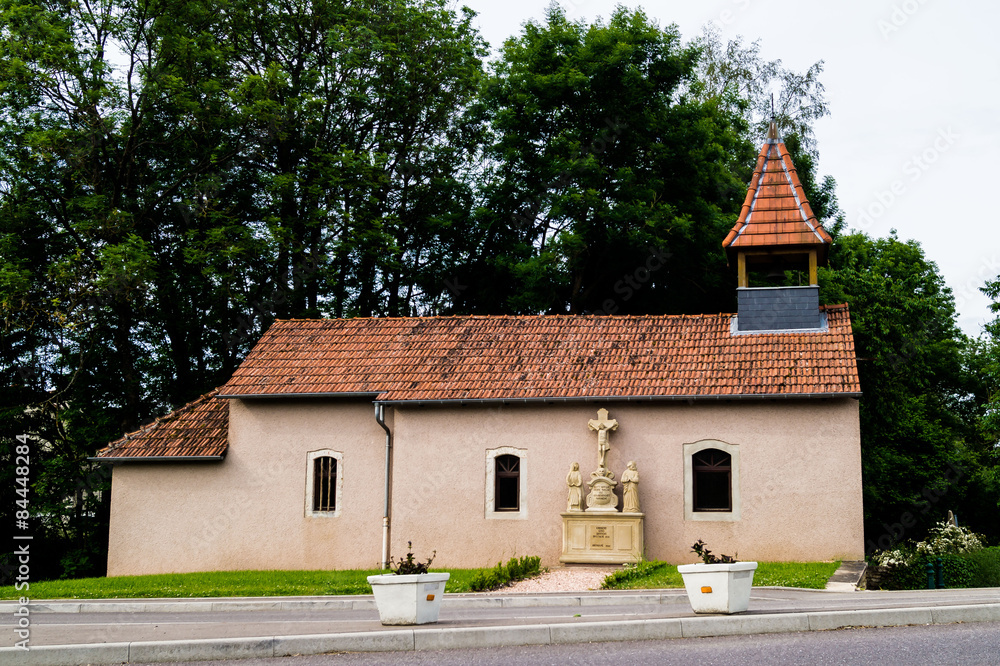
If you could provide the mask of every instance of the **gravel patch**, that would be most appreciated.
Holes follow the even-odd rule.
[[[604,578],[609,574],[621,568],[616,565],[606,567],[576,567],[554,568],[536,577],[520,581],[505,589],[505,593],[574,592],[599,589]]]

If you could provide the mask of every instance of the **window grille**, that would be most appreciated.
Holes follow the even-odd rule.
[[[314,459],[313,497],[312,511],[336,511],[336,493],[337,461],[334,457],[325,456]]]

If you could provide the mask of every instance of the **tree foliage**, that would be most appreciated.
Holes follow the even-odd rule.
[[[697,101],[684,90],[693,83],[700,50],[683,44],[675,26],[660,29],[641,12],[618,8],[605,23],[571,22],[557,5],[552,5],[543,24],[528,23],[520,35],[506,41],[478,107],[492,131],[484,168],[486,186],[477,215],[481,239],[461,277],[467,288],[456,300],[456,310],[475,311],[635,313],[639,312],[716,310],[733,300],[720,243],[745,192],[745,179],[754,148],[740,134],[741,117],[727,113],[712,101]]]
[[[821,301],[829,303],[846,302],[850,305],[862,392],[860,406],[866,533],[869,549],[887,548],[900,539],[919,536],[950,509],[974,523],[977,530],[988,530],[995,539],[996,532],[982,511],[981,503],[990,493],[977,489],[974,479],[981,466],[982,442],[968,416],[976,401],[970,399],[971,378],[967,372],[966,359],[969,342],[955,324],[954,298],[935,264],[927,259],[918,243],[898,241],[894,233],[887,238],[873,239],[859,232],[840,236],[831,253],[831,268],[821,271]]]
[[[33,479],[39,536],[74,540],[82,548],[107,541],[80,526],[107,510],[107,474],[88,482],[89,457],[101,445],[224,381],[265,327],[277,316],[416,314],[440,297],[438,271],[460,235],[472,195],[465,164],[478,145],[476,128],[460,113],[478,90],[484,45],[470,26],[471,14],[456,15],[442,0],[370,2],[213,0],[73,3],[2,0],[0,8],[0,300],[3,315],[4,459],[9,460],[17,434],[30,434],[34,445]],[[86,566],[87,554],[67,558],[63,571]]]

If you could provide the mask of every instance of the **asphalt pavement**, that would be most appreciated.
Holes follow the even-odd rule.
[[[1000,621],[1000,588],[897,591],[841,591],[754,587],[748,612],[735,615],[694,615],[682,590],[606,591],[520,595],[490,593],[444,595],[439,623],[404,628],[381,626],[372,596],[58,601],[32,601],[28,607],[30,638],[26,650],[17,648],[18,604],[0,601],[0,621],[12,647],[0,647],[0,664],[40,665],[133,663],[269,657],[344,652],[426,650],[620,641],[817,631],[850,627],[876,627]]]

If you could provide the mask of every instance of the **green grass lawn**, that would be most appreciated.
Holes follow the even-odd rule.
[[[753,581],[754,586],[778,586],[823,589],[827,581],[841,564],[836,562],[759,562]],[[675,565],[666,565],[661,567],[650,567],[653,571],[647,575],[626,581],[613,589],[640,589],[679,588],[683,587],[683,581]]]
[[[79,579],[30,583],[30,590],[18,592],[12,586],[0,587],[0,599],[7,600],[25,596],[35,599],[158,598],[301,596],[371,594],[366,577],[381,572],[377,570],[348,570],[344,571],[261,571],[211,572]],[[786,563],[760,562],[754,577],[754,586],[783,586],[822,589],[830,575],[840,566],[838,562]],[[684,586],[674,565],[663,565],[647,575],[627,582],[617,589],[679,588]],[[446,592],[469,592],[469,582],[481,569],[450,569],[451,577],[447,584]]]
[[[818,589],[824,589],[827,581],[839,567],[841,562],[760,562],[753,581],[755,586],[776,586]]]
[[[156,598],[171,598],[241,596],[251,597],[266,596],[300,596],[370,594],[371,589],[365,577],[383,572],[378,570],[348,570],[344,571],[261,571],[209,572],[81,579],[32,582],[29,590],[17,592],[13,586],[0,587],[0,599],[16,599],[22,595],[35,599]],[[448,592],[468,592],[470,580],[481,570],[477,569],[453,569],[446,588]]]

